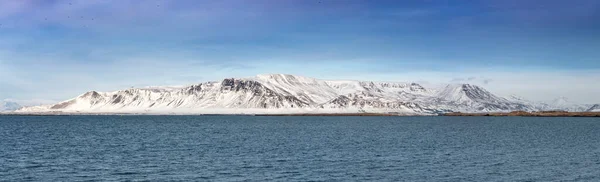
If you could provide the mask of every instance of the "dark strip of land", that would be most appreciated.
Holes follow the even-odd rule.
[[[0,113],[0,115],[25,116],[61,116],[94,115],[119,115],[123,116],[130,115],[187,115],[210,116],[218,116],[225,115],[229,116],[233,115],[250,116],[433,116],[431,115],[416,115],[397,113],[305,113],[283,114],[170,114],[134,113],[73,113],[51,112],[47,112],[43,113]],[[439,114],[436,116],[514,116],[537,117],[600,117],[600,112],[575,112],[553,111],[525,112],[526,111],[516,111],[512,112],[481,113],[466,113],[456,112]]]
[[[0,115],[21,116],[78,116],[83,115],[81,116],[102,115],[119,115],[124,116],[131,115],[135,116],[136,115],[158,115],[156,116],[165,115],[179,115],[202,116],[261,116],[414,116],[412,115],[405,115],[394,113],[395,114],[389,113],[305,113],[283,114],[170,114],[136,113],[73,113],[51,112],[44,112],[42,113],[0,113]]]
[[[457,112],[442,114],[444,116],[515,116],[536,117],[600,117],[600,112],[577,112],[555,111],[545,111],[533,112],[517,111],[513,111],[515,112],[497,113],[463,113]]]
[[[303,114],[257,114],[254,116],[403,116],[398,114],[378,113],[305,113]]]

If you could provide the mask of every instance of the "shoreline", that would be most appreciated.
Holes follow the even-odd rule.
[[[406,115],[408,114],[403,115],[399,114],[379,113],[302,113],[298,114],[255,114],[255,116],[428,116],[426,115]]]
[[[278,114],[194,114],[190,113],[174,114],[148,113],[0,113],[0,116],[438,116],[436,115],[429,115],[407,114],[401,114],[379,113],[300,113]]]
[[[483,116],[504,117],[516,116],[519,117],[600,117],[600,112],[577,112],[555,111],[542,111],[534,112],[516,111],[512,111],[514,112],[500,113],[502,112],[492,113],[462,113],[458,112],[448,113],[442,114],[442,116]]]
[[[457,112],[429,115],[421,114],[399,113],[304,113],[260,114],[207,114],[179,113],[66,113],[62,112],[42,113],[12,113],[10,112],[0,113],[0,116],[385,116],[390,117],[395,116],[400,117],[405,116],[449,116],[454,117],[461,116],[490,117],[488,116],[497,117],[571,117],[600,117],[600,112],[574,112],[552,111],[524,112],[526,111],[515,111],[511,112],[480,113],[465,113]]]

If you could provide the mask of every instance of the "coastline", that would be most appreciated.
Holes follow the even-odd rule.
[[[542,111],[534,112],[516,111],[512,111],[514,112],[510,112],[484,113],[463,113],[459,112],[447,113],[441,115],[444,116],[486,116],[505,117],[509,116],[532,117],[600,117],[600,112],[577,112],[555,111]]]
[[[53,113],[0,113],[0,116],[437,116],[435,115],[404,114],[378,113],[292,113],[270,114],[213,114],[208,114],[180,113],[119,113],[70,113],[57,112]]]
[[[403,115],[399,114],[379,113],[302,113],[298,114],[257,114],[254,116],[428,116],[426,115],[413,115],[405,114]]]
[[[500,117],[572,117],[600,117],[600,112],[577,112],[555,111],[540,111],[534,112],[514,111],[512,112],[475,113],[465,113],[459,112],[445,113],[434,115],[403,113],[279,113],[267,114],[263,113],[259,114],[247,114],[243,113],[237,114],[232,113],[222,114],[183,113],[107,113],[84,113],[74,112],[45,112],[27,113],[17,112],[19,113],[11,112],[6,112],[0,113],[0,116],[389,116],[449,116],[453,117],[460,116],[474,116],[483,117],[487,116]]]

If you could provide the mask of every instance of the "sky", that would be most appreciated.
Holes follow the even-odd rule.
[[[563,96],[580,103],[600,103],[600,0],[390,0],[205,0],[18,0],[0,0],[0,99],[47,102],[66,100],[90,90],[111,91],[133,87],[168,85],[184,85],[233,77],[251,77],[258,74],[283,73],[325,79],[336,79],[382,81],[407,81],[425,84],[468,83],[479,85],[501,96],[516,95],[535,101],[548,101]]]

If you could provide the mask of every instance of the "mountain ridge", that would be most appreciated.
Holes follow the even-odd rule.
[[[50,105],[29,107],[25,107],[15,111],[20,113],[37,112],[51,112],[128,113],[227,114],[277,114],[300,113],[391,113],[425,115],[453,112],[507,112],[520,110],[527,111],[536,111],[543,107],[536,104],[504,98],[496,95],[479,86],[470,84],[449,84],[442,88],[428,88],[413,82],[383,82],[344,80],[327,80],[284,74],[263,74],[248,78],[226,78],[220,81],[207,82],[178,87],[132,88],[110,92],[89,91],[69,100]]]

